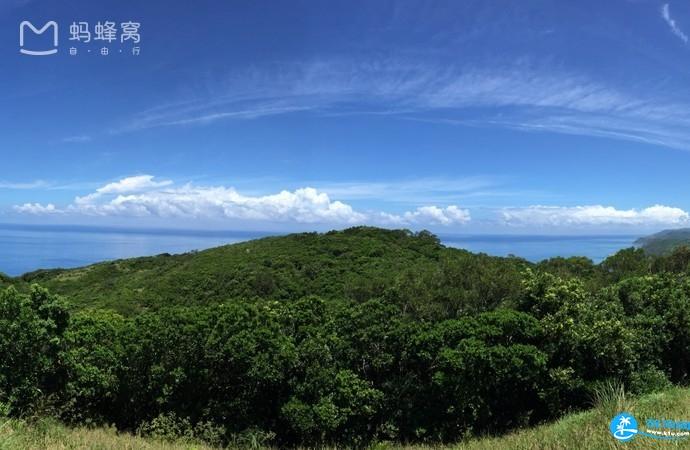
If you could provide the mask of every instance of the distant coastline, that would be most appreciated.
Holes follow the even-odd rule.
[[[145,256],[151,256],[163,253],[181,253],[287,233],[261,231],[128,228],[89,226],[0,224],[0,272],[12,276],[16,276],[39,269],[72,268],[109,260]],[[552,257],[586,256],[597,263],[619,250],[633,245],[639,236],[627,235],[475,235],[439,234],[442,243],[450,247],[461,248],[477,253],[486,253],[493,256],[518,256],[534,262]]]

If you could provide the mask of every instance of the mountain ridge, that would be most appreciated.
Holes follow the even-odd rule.
[[[652,255],[664,255],[669,253],[678,247],[683,246],[690,246],[690,228],[680,228],[678,229],[668,229],[637,239],[634,244]]]

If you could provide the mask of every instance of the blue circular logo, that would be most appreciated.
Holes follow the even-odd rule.
[[[623,442],[631,440],[638,432],[637,422],[631,413],[623,412],[616,416],[611,420],[609,429],[614,438]]]

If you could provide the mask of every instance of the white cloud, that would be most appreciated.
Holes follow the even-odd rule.
[[[22,205],[15,205],[13,208],[15,211],[23,214],[40,215],[55,214],[62,213],[52,204],[42,205],[38,203],[26,203]]]
[[[460,209],[456,206],[452,205],[445,208],[440,208],[436,206],[426,206],[417,208],[414,212],[408,212],[404,214],[404,218],[411,223],[425,223],[445,225],[462,224],[469,222],[471,218],[469,211],[464,209]]]
[[[212,186],[200,186],[191,184],[177,185],[170,180],[160,180],[148,175],[139,175],[106,184],[62,207],[52,204],[28,203],[14,206],[14,211],[21,214],[42,215],[61,214],[75,216],[177,219],[214,219],[256,222],[343,225],[363,224],[418,228],[432,226],[457,227],[469,224],[473,221],[471,211],[452,204],[441,205],[423,204],[404,212],[373,210],[359,210],[321,190],[311,187],[303,187],[267,195],[251,195],[241,193],[234,188],[220,185]],[[658,204],[640,209],[618,209],[612,206],[595,205],[575,206],[546,206],[540,205],[525,207],[483,208],[480,221],[507,226],[560,227],[572,228],[618,226],[677,226],[690,224],[690,214],[682,209]],[[406,189],[407,185],[393,189],[390,185],[382,184],[378,187],[384,191]],[[474,187],[474,182],[467,185]]]
[[[96,192],[102,194],[108,194],[137,192],[153,188],[158,188],[171,185],[173,182],[169,180],[158,181],[154,181],[154,177],[150,175],[142,175],[138,176],[128,177],[112,183],[110,183],[96,190]]]
[[[670,8],[668,2],[662,6],[661,13],[662,17],[669,26],[673,34],[675,35],[685,43],[687,44],[689,40],[688,36],[680,29],[675,20],[671,17],[670,12]]]
[[[445,226],[458,225],[462,225],[471,222],[471,213],[466,209],[461,209],[453,204],[444,208],[432,205],[419,207],[413,211],[409,211],[399,215],[382,212],[372,217],[372,221],[383,224],[396,226],[417,225],[441,225]]]
[[[63,208],[35,203],[30,203],[14,207],[16,212],[30,214],[50,214],[61,213],[77,215],[176,218],[218,218],[257,221],[311,223],[350,224],[376,223],[402,225],[457,225],[469,222],[470,218],[469,212],[454,206],[442,208],[435,206],[423,206],[401,215],[357,211],[351,206],[341,201],[331,199],[328,194],[311,187],[300,188],[293,191],[284,190],[276,194],[260,196],[243,195],[232,187],[218,186],[195,186],[191,184],[175,187],[172,181],[166,180],[159,181],[149,174],[127,178],[108,184],[85,196],[77,197],[73,203]]]
[[[293,192],[283,191],[277,194],[264,196],[244,196],[232,188],[222,187],[201,187],[186,185],[164,189],[155,189],[144,192],[126,193],[118,193],[116,188],[104,188],[95,194],[79,198],[69,208],[69,212],[92,215],[102,215],[174,217],[190,218],[219,217],[234,219],[281,221],[292,221],[304,223],[322,222],[355,223],[363,220],[364,216],[354,211],[350,206],[338,201],[331,201],[327,195],[312,188],[301,188]],[[113,195],[103,196],[106,191]]]
[[[610,206],[594,205],[584,206],[565,207],[559,206],[533,206],[522,208],[506,208],[501,211],[502,220],[507,224],[512,225],[561,226],[616,225],[679,225],[688,223],[690,216],[687,212],[679,208],[660,205],[656,205],[642,209],[635,209],[621,210]]]
[[[139,192],[163,187],[172,185],[174,183],[170,180],[154,181],[154,176],[148,175],[141,175],[124,178],[118,181],[107,184],[99,188],[95,192],[83,197],[77,197],[74,203],[79,204],[88,205],[97,199],[105,195],[112,194],[122,194]]]

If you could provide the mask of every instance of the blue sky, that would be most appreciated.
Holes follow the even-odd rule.
[[[60,223],[277,230],[327,229],[362,224],[463,233],[640,233],[689,224],[690,198],[686,195],[690,152],[690,3],[649,1],[376,1],[285,2],[200,0],[195,2],[2,0],[0,16],[0,223]],[[98,22],[140,22],[140,55],[132,55],[133,42],[71,41],[70,24],[87,21],[91,33]],[[51,20],[59,25],[58,54],[38,57],[19,54],[19,25],[25,19],[39,27]],[[27,46],[45,46],[47,34],[27,37]],[[111,54],[99,55],[105,45]]]

